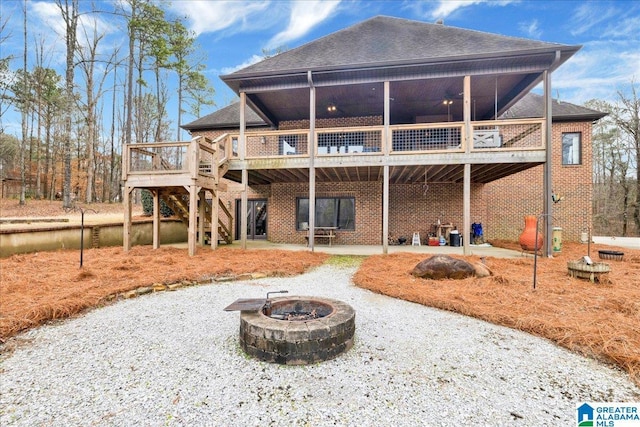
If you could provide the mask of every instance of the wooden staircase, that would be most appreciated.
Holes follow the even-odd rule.
[[[213,248],[220,242],[230,244],[232,240],[233,220],[232,215],[220,200],[219,193],[227,190],[221,179],[228,170],[228,163],[231,153],[231,145],[226,143],[228,139],[226,134],[213,140],[200,136],[194,138],[190,141],[135,144],[126,144],[123,156],[123,171],[125,211],[125,225],[124,242],[125,250],[130,250],[131,206],[130,195],[134,188],[145,189],[151,192],[154,198],[154,248],[159,247],[159,203],[161,199],[188,227],[189,254],[194,256],[196,240],[203,244],[208,240]],[[211,223],[216,223],[218,227],[212,228]]]
[[[188,202],[189,194],[185,189],[184,191],[175,191],[171,193],[161,193],[161,199],[187,227],[189,224],[189,206]],[[218,243],[224,242],[226,244],[232,244],[233,238],[231,231],[232,227],[232,216],[224,204],[220,199],[218,202],[219,215],[218,220]],[[211,237],[212,203],[212,199],[205,199],[198,202],[205,203],[204,209],[205,213],[204,218],[198,217],[198,221],[204,221],[204,238],[205,242],[210,242]],[[220,213],[224,214],[222,217]]]

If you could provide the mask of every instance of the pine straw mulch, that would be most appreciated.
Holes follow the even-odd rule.
[[[533,258],[504,259],[488,257],[484,260],[494,274],[491,278],[435,281],[414,278],[409,271],[427,255],[407,253],[373,256],[364,259],[353,280],[359,286],[382,294],[468,315],[545,337],[571,350],[607,362],[617,364],[628,371],[633,381],[640,385],[640,250],[591,244],[591,257],[598,261],[598,248],[624,251],[624,262],[608,261],[612,270],[602,284],[568,277],[566,264],[568,260],[575,260],[586,254],[586,245],[565,243],[562,253],[554,259],[538,258],[537,290],[532,290]],[[121,247],[84,250],[84,268],[79,269],[79,251],[73,250],[17,255],[0,260],[0,343],[20,332],[52,320],[68,318],[90,308],[108,304],[113,296],[144,286],[206,280],[219,276],[259,273],[275,276],[299,274],[326,261],[329,255],[302,251],[219,249],[215,251],[200,247],[194,257],[189,257],[186,250],[166,247],[155,250],[142,245],[125,254]],[[496,246],[519,249],[514,242],[491,242]]]
[[[301,274],[310,268],[321,264],[328,258],[327,254],[276,250],[246,250],[223,248],[213,251],[207,248],[198,248],[196,255],[190,258],[186,249],[165,247],[155,250],[148,246],[137,246],[126,254],[121,247],[84,250],[83,267],[79,268],[79,250],[70,250],[14,255],[0,261],[2,276],[0,284],[0,343],[20,332],[52,320],[63,319],[79,313],[86,309],[107,304],[116,295],[142,287],[158,284],[168,285],[184,281],[209,282],[215,277],[232,276],[249,273],[260,273],[270,276],[285,276]]]
[[[625,253],[623,261],[608,261],[612,272],[600,283],[569,277],[567,271],[567,261],[576,260],[587,254],[587,245],[567,243],[563,247],[562,253],[551,259],[538,257],[536,287],[533,291],[533,258],[526,257],[511,259],[487,257],[484,261],[494,275],[484,279],[445,280],[439,281],[416,278],[410,274],[414,266],[424,259],[424,255],[409,253],[367,257],[353,279],[358,286],[386,295],[482,319],[497,324],[521,330],[549,339],[570,350],[609,363],[617,364],[628,372],[634,382],[640,386],[640,250],[591,244],[591,258],[598,262],[598,249],[619,250]],[[511,242],[491,242],[495,245],[519,250],[518,245]],[[480,257],[472,256],[471,261],[481,262]]]

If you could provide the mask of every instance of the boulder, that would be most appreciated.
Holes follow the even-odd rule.
[[[491,271],[485,264],[476,262],[476,263],[472,264],[475,270],[475,276],[481,278],[488,277],[492,275]]]
[[[422,261],[415,266],[412,272],[412,275],[423,278],[436,280],[445,279],[462,279],[474,276],[485,277],[491,274],[486,266],[479,264],[475,265],[463,260],[451,257],[447,255],[438,254]]]

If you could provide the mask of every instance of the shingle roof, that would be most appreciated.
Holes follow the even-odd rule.
[[[199,118],[192,122],[181,126],[183,128],[187,130],[208,129],[221,129],[228,128],[235,129],[239,128],[239,122],[240,102],[238,101],[205,116]],[[245,107],[245,121],[247,127],[266,126],[267,124],[248,106]]]
[[[591,121],[598,120],[608,114],[588,108],[555,99],[552,103],[552,117],[554,121]],[[528,93],[501,116],[500,119],[529,118],[542,117],[544,106],[544,97],[533,93]]]
[[[255,75],[265,75],[304,70],[324,70],[390,64],[410,64],[449,60],[459,58],[485,57],[495,55],[501,56],[539,50],[546,51],[570,47],[565,45],[487,33],[477,31],[386,16],[377,16],[252,65],[223,77],[221,79]]]

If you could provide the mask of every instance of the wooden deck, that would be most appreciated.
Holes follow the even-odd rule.
[[[153,244],[154,248],[159,247],[159,204],[162,199],[188,226],[189,255],[195,254],[196,240],[203,244],[208,235],[211,246],[215,249],[219,240],[231,243],[232,216],[225,206],[220,203],[219,193],[227,189],[220,179],[228,170],[228,161],[231,147],[226,145],[224,140],[213,140],[203,137],[195,137],[191,141],[177,142],[159,142],[139,144],[126,144],[123,154],[123,169],[125,216],[123,244],[126,251],[131,248],[131,194],[134,189],[144,189],[150,191],[153,196],[153,208],[154,223]],[[210,225],[217,224],[217,228]]]

